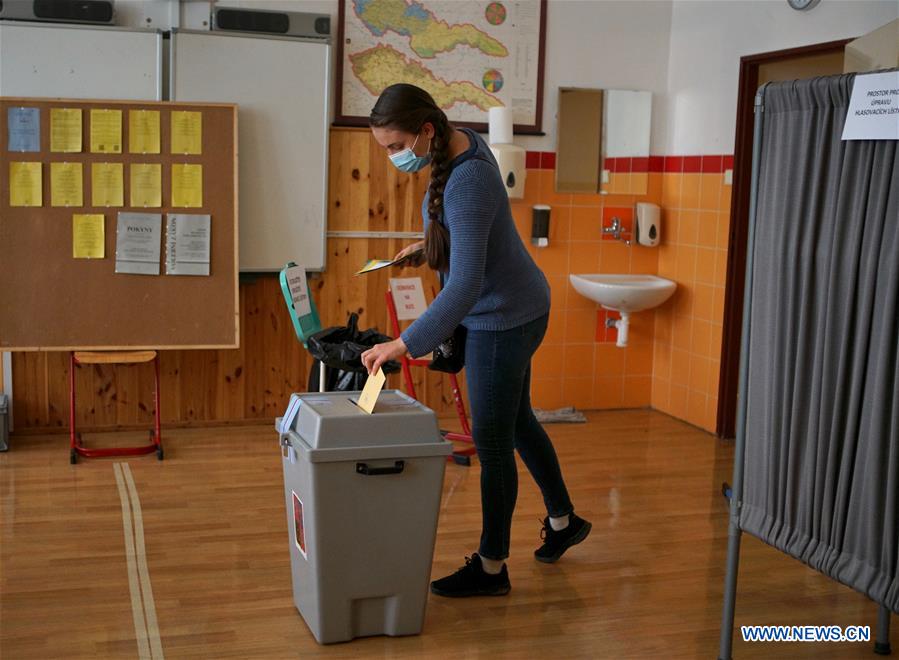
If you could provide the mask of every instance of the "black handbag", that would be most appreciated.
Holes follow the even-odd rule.
[[[452,335],[442,342],[432,353],[432,359],[428,367],[429,370],[438,371],[455,374],[462,370],[465,360],[465,346],[467,334],[467,329],[461,324],[455,328]]]

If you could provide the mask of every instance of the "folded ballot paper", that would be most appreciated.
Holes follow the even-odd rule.
[[[378,372],[368,378],[364,386],[361,394],[358,400],[358,406],[368,414],[372,414],[382,389],[386,380],[386,376],[381,368]]]
[[[413,261],[423,254],[423,250],[419,249],[399,259],[393,260],[368,260],[361,269],[354,274],[359,275],[375,271],[390,266],[401,266]]]

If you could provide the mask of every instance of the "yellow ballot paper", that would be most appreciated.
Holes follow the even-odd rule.
[[[145,153],[156,154],[160,153],[160,112],[153,110],[130,110],[129,115],[129,153]]]
[[[199,164],[173,164],[171,172],[172,181],[171,198],[173,207],[198,208],[203,206],[203,166]]]
[[[65,108],[51,108],[50,115],[50,126],[51,152],[82,152],[82,113],[80,108],[69,109]]]
[[[83,171],[81,163],[51,162],[51,206],[83,206]]]
[[[105,254],[105,216],[101,214],[73,214],[73,258],[104,258]]]
[[[42,206],[42,164],[38,162],[10,162],[9,174],[10,178],[10,206],[19,207]]]
[[[124,206],[123,191],[123,163],[92,163],[92,203],[93,207],[116,206]]]
[[[92,153],[122,153],[122,111],[110,109],[90,109],[90,140]]]
[[[171,154],[202,154],[202,113],[191,111],[171,111]]]
[[[161,164],[131,164],[130,169],[130,207],[161,207]]]
[[[378,372],[368,378],[360,396],[358,400],[358,406],[368,414],[372,414],[381,391],[386,381],[386,376],[380,367]]]

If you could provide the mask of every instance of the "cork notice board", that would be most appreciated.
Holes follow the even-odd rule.
[[[158,102],[122,102],[0,97],[0,322],[0,350],[232,348],[239,344],[237,201],[237,106],[230,104],[197,104]],[[116,273],[116,231],[119,212],[162,214],[162,232],[159,276]],[[169,213],[210,215],[209,276],[166,275],[166,218]],[[79,153],[50,153],[50,108],[76,108],[82,110],[82,147]],[[73,259],[73,214],[103,214],[105,257],[92,259]],[[91,153],[90,109],[122,110],[122,153]],[[41,163],[42,206],[11,206],[10,171],[11,162],[37,162]],[[124,193],[123,206],[93,207],[91,163],[122,163]],[[82,207],[51,206],[51,163],[82,163]],[[130,207],[130,165],[161,163],[161,207]],[[171,154],[171,111],[199,111],[202,116],[202,145],[200,155]],[[8,108],[39,108],[39,152],[9,151]],[[159,110],[160,153],[129,153],[129,114],[131,110]],[[198,208],[172,207],[172,164],[202,164],[202,205]]]

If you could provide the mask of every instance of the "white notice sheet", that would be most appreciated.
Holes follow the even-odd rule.
[[[211,215],[180,214],[167,214],[166,243],[166,275],[192,275],[209,276],[210,269]]]
[[[124,273],[148,275],[159,275],[160,271],[161,236],[162,222],[161,214],[133,213],[118,213],[116,245],[116,273]]]

